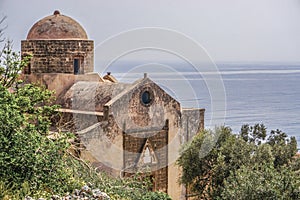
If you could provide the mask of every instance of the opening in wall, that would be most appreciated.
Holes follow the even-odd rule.
[[[84,57],[82,56],[76,56],[74,59],[73,64],[74,70],[74,74],[84,74]]]
[[[75,58],[74,61],[74,74],[80,74],[80,59],[79,58]]]

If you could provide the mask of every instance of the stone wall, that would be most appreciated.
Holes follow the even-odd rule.
[[[80,74],[88,73],[93,72],[94,66],[94,42],[90,40],[24,40],[21,44],[21,51],[23,56],[27,54],[32,54],[33,56],[31,59],[30,63],[24,70],[24,74],[37,73],[65,73],[74,74],[74,59],[79,59],[81,63],[80,64]]]
[[[128,88],[108,102],[105,106],[109,113],[114,116],[119,126],[124,132],[151,131],[155,130],[158,131],[162,129],[165,125],[165,121],[169,120],[170,125],[168,126],[179,130],[180,126],[180,104],[157,85],[149,79],[146,78],[139,81],[136,85]],[[152,101],[147,105],[143,105],[141,100],[141,96],[144,91],[148,91],[153,94]]]
[[[166,126],[160,131],[156,133],[145,133],[141,132],[128,134],[124,133],[123,136],[124,163],[125,177],[138,172],[145,172],[147,175],[147,171],[151,171],[150,173],[153,183],[153,191],[160,191],[167,192],[168,184],[167,160],[168,156],[168,151],[167,147],[168,139],[168,127],[166,123]],[[141,159],[143,148],[147,142],[149,142],[153,148],[153,150],[157,159],[157,163],[152,163],[148,165],[139,165],[139,160]]]
[[[184,137],[184,139],[183,143],[184,143],[191,140],[194,136],[200,132],[200,130],[204,129],[204,115],[205,109],[182,109],[182,115],[181,119],[182,127],[182,133]]]

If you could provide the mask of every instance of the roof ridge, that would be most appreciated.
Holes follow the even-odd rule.
[[[143,78],[139,79],[132,84],[132,86],[123,91],[114,97],[103,106],[109,106],[111,105],[121,97],[129,91],[130,91],[138,85],[143,82],[147,80],[151,80],[148,78]]]

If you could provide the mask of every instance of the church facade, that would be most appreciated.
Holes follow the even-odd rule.
[[[53,15],[44,18],[35,23],[28,33],[26,40],[22,41],[21,46],[22,55],[32,55],[30,62],[23,72],[24,78],[29,82],[37,82],[56,92],[57,103],[61,105],[62,124],[64,124],[66,129],[74,131],[80,143],[80,156],[88,160],[99,170],[105,171],[114,176],[126,177],[139,172],[150,177],[153,183],[153,190],[166,192],[174,199],[186,199],[186,188],[179,184],[180,169],[175,164],[178,154],[181,145],[188,141],[204,127],[204,109],[188,109],[182,108],[180,103],[144,74],[142,78],[132,83],[120,83],[108,72],[104,77],[94,72],[94,41],[89,40],[85,31],[80,24],[71,18],[61,14],[56,10]]]

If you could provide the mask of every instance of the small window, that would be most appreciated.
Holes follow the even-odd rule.
[[[142,94],[141,99],[143,103],[143,104],[148,105],[152,102],[152,98],[150,92],[148,91],[144,91]]]
[[[80,72],[80,59],[74,59],[74,74],[79,74]]]

